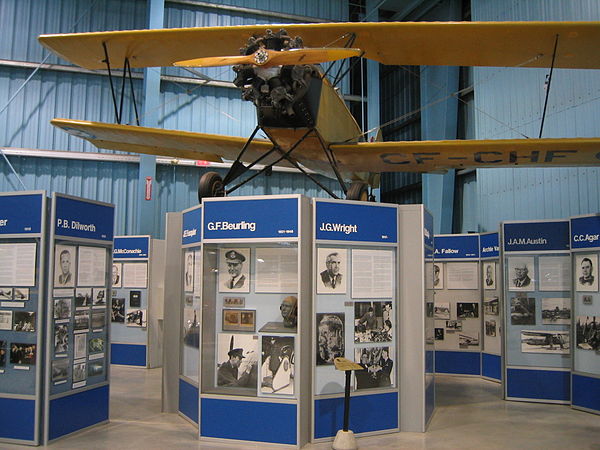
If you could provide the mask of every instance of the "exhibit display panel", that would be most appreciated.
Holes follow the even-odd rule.
[[[303,446],[309,439],[310,401],[310,272],[310,212],[308,199],[298,195],[204,199],[202,211],[202,293],[200,315],[200,380],[199,433],[201,439],[250,441]]]
[[[163,282],[164,268],[164,241],[152,239],[148,236],[116,236],[114,240],[113,261],[111,273],[112,283],[111,308],[111,364],[152,368],[162,366],[162,333],[161,328],[164,294]]]
[[[481,375],[482,326],[480,269],[479,256],[479,234],[457,234],[455,235],[436,235],[434,239],[433,286],[435,293],[434,309],[433,313],[435,322],[434,336],[435,342],[435,373],[466,375]]]
[[[483,346],[481,356],[481,374],[483,378],[495,381],[502,381],[502,335],[503,331],[502,318],[502,272],[500,264],[500,255],[499,236],[497,232],[479,234],[480,247],[481,285],[483,303],[480,310],[483,318]]]
[[[202,206],[196,206],[182,212],[181,247],[181,263],[183,268],[181,280],[180,319],[181,323],[180,344],[179,393],[178,409],[179,413],[196,424],[198,423],[199,385],[198,387],[199,378],[200,314],[202,288],[202,223]]]
[[[574,217],[570,219],[570,235],[572,258],[573,302],[572,337],[574,341],[572,346],[573,350],[573,359],[571,383],[572,407],[578,409],[599,414],[600,410],[600,304],[598,263],[600,251],[600,214],[586,216]]]
[[[502,227],[502,243],[504,270],[504,381],[505,399],[514,400],[559,403],[570,403],[571,337],[571,266],[569,238],[569,221],[565,220],[503,222]]]
[[[350,427],[355,433],[399,431],[398,360],[398,310],[399,302],[397,276],[398,272],[398,231],[397,206],[335,200],[313,199],[314,230],[313,273],[313,398],[312,439],[316,440],[332,438],[343,426],[345,373],[334,368],[334,357],[344,357],[359,364],[365,369],[354,371],[352,378],[350,409]]]
[[[45,190],[13,193],[0,193],[0,442],[38,445],[40,441],[40,424],[43,405],[43,346],[45,303],[46,293],[44,287],[45,258],[47,242],[46,235],[46,216],[47,202]]]

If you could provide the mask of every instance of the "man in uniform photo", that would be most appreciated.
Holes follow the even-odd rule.
[[[330,254],[326,258],[326,270],[320,273],[321,279],[325,287],[328,287],[334,289],[341,286],[342,278],[342,274],[339,273],[341,264],[341,259],[338,253],[335,252]]]
[[[584,257],[581,262],[581,272],[582,276],[579,277],[579,283],[584,286],[593,286],[595,278],[593,274],[593,266],[592,262],[590,258]]]
[[[229,360],[220,365],[217,372],[217,386],[251,387],[252,375],[251,377],[252,371],[255,365],[251,364],[247,365],[243,373],[238,377],[238,369],[240,366],[244,357],[242,348],[236,348],[228,351]]]
[[[243,264],[246,259],[244,255],[240,253],[235,250],[231,250],[225,253],[225,257],[228,271],[230,278],[226,282],[224,287],[227,289],[240,289],[244,287],[246,276],[242,274]]]
[[[61,251],[59,256],[59,260],[61,272],[58,277],[57,281],[60,286],[73,286],[73,276],[71,272],[71,253],[67,248]]]

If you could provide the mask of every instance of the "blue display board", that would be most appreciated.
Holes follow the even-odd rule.
[[[262,199],[228,200],[204,201],[203,240],[218,239],[252,239],[275,238],[284,239],[298,237],[298,198],[266,198]]]
[[[432,214],[428,211],[424,209],[424,228],[423,232],[424,238],[424,243],[425,247],[434,248],[434,223]]]
[[[56,236],[90,239],[108,241],[112,241],[114,232],[114,206],[93,202],[83,199],[74,198],[61,195],[56,195],[54,232]]]
[[[0,195],[0,234],[4,235],[9,234],[37,234],[41,233],[42,216],[43,216],[42,206],[45,195],[44,193],[33,193],[21,195]]]
[[[573,249],[600,248],[600,214],[591,216],[572,218],[570,224],[571,248]]]
[[[479,259],[479,235],[473,234],[471,235],[436,235],[434,238],[434,245],[435,249],[434,254],[435,259]]]
[[[198,206],[190,210],[184,211],[182,215],[182,245],[196,244],[201,242],[202,236],[202,207]]]
[[[353,241],[364,242],[382,242],[397,243],[397,208],[392,206],[372,205],[353,203],[346,203],[315,200],[315,215],[316,239],[321,240]]]
[[[480,258],[488,258],[499,257],[500,248],[499,243],[499,234],[496,232],[492,233],[480,234],[479,238],[480,244]]]
[[[150,236],[121,236],[119,237],[115,237],[114,241],[113,256],[114,259],[148,259],[149,255],[150,240]]]
[[[528,222],[503,223],[504,239],[503,244],[505,252],[529,252],[552,251],[564,251],[570,249],[569,236],[569,222],[565,220],[560,221]]]

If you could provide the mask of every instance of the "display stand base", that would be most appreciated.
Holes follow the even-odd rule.
[[[339,430],[336,435],[332,447],[335,450],[354,450],[358,449],[358,448],[354,434],[351,430],[346,431],[342,430]]]

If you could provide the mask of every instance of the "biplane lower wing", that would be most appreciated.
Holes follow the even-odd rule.
[[[594,166],[600,164],[600,138],[563,138],[559,139],[511,139],[432,141],[366,142],[351,144],[334,144],[330,146],[340,170],[348,179],[356,178],[353,173],[408,172],[435,172],[452,169],[495,167],[555,167]],[[235,160],[246,141],[246,138],[151,128],[67,119],[54,119],[51,124],[73,135],[87,140],[97,147],[106,149],[215,162],[219,162],[223,159]],[[291,156],[303,166],[333,178],[333,171],[327,169],[328,163],[325,153],[313,140],[307,140]],[[273,144],[266,140],[254,139],[243,157],[243,162],[252,162],[273,148]],[[264,162],[272,161],[274,155]]]

